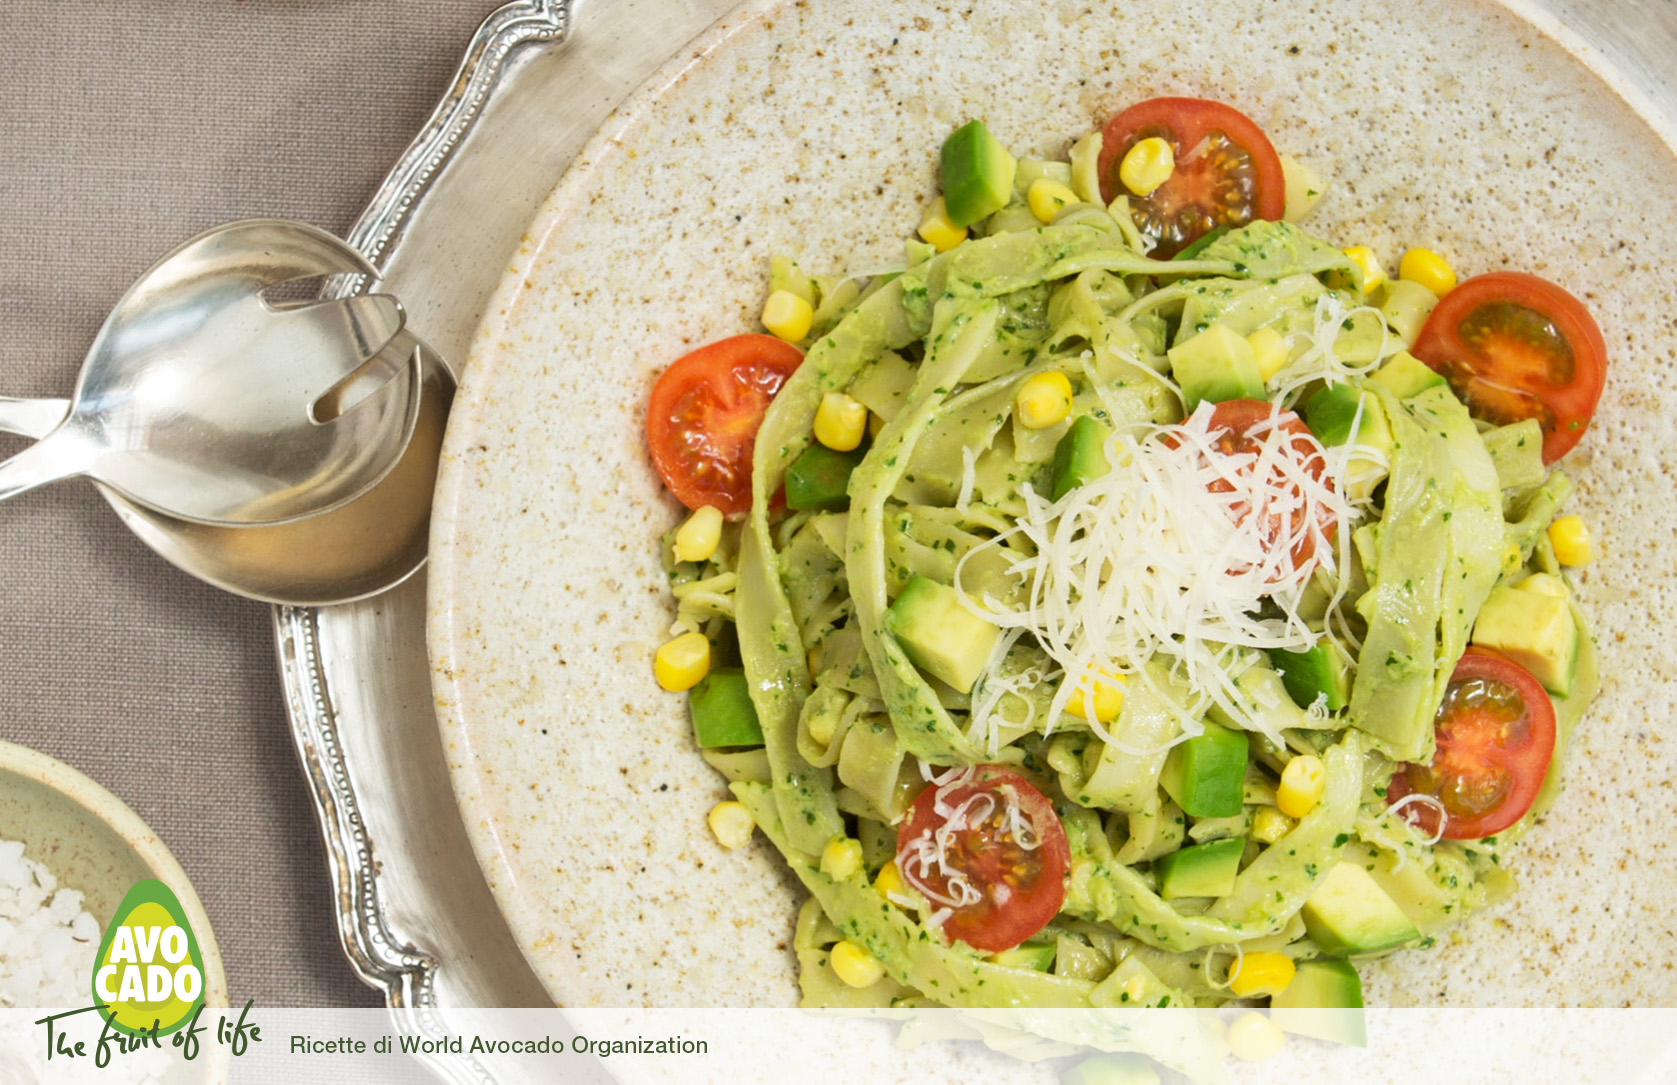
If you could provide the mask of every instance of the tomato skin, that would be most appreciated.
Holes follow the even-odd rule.
[[[1547,464],[1558,460],[1580,440],[1592,417],[1605,383],[1606,349],[1601,331],[1582,302],[1562,288],[1539,277],[1517,272],[1496,272],[1468,279],[1442,298],[1419,334],[1412,353],[1446,378],[1475,416],[1503,424],[1535,416],[1544,428],[1543,460]]]
[[[647,413],[647,443],[653,463],[669,490],[690,509],[712,504],[728,517],[743,514],[751,505],[751,464],[755,438],[769,404],[804,357],[797,348],[771,335],[744,334],[714,342],[688,353],[669,366],[653,386]]]
[[[1536,798],[1548,770],[1557,736],[1553,704],[1538,680],[1512,660],[1485,649],[1470,646],[1455,669],[1435,723],[1436,751],[1430,766],[1406,765],[1392,778],[1386,797],[1390,805],[1413,793],[1432,794],[1446,807],[1442,837],[1449,839],[1478,839],[1505,830],[1525,815]],[[1422,832],[1437,832],[1439,819],[1433,807],[1414,804],[1403,812]]]
[[[1207,430],[1218,434],[1213,447],[1226,455],[1257,454],[1262,439],[1248,435],[1253,428],[1270,423],[1274,405],[1267,400],[1239,399],[1216,403]],[[1305,423],[1292,410],[1275,411],[1275,427],[1293,436],[1291,444],[1297,459],[1314,479],[1321,482],[1326,472],[1326,459]],[[1314,536],[1304,529],[1304,511],[1298,510],[1289,524],[1282,524],[1280,513],[1272,514],[1264,527],[1266,547],[1284,537],[1296,536],[1291,553],[1294,566],[1303,569],[1315,554]],[[1320,525],[1322,536],[1332,536],[1337,522],[1329,515]],[[1220,478],[1210,485],[1211,492],[1231,492],[1235,487]]]
[[[936,808],[940,805],[978,817],[977,825],[954,832],[945,854],[981,895],[974,903],[955,906],[940,928],[949,941],[958,939],[983,952],[997,952],[1017,946],[1048,923],[1058,913],[1064,900],[1070,848],[1062,825],[1049,800],[1020,774],[1002,765],[978,765],[947,785],[928,785],[915,800],[899,828],[897,865],[906,883],[930,897],[950,894],[950,881],[915,860],[916,853],[935,839],[936,831],[947,826],[949,819]],[[1025,822],[1039,838],[1036,848],[1022,848],[1008,829],[1004,813],[1009,792]],[[990,799],[989,816],[984,816],[984,798]]]
[[[1127,192],[1117,174],[1125,154],[1138,141],[1155,135],[1170,141],[1177,160],[1173,176],[1147,197],[1129,194],[1131,212],[1143,234],[1156,243],[1149,255],[1166,260],[1215,226],[1238,227],[1257,219],[1279,220],[1285,209],[1285,181],[1279,157],[1261,128],[1241,111],[1218,101],[1162,96],[1139,103],[1114,116],[1104,129],[1097,166],[1103,200],[1108,203]],[[1192,158],[1184,158],[1199,147],[1203,139],[1211,144]]]

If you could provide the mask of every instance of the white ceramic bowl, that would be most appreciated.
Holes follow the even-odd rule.
[[[0,740],[0,839],[24,842],[26,858],[46,866],[61,885],[84,893],[83,907],[105,930],[129,888],[142,879],[153,878],[166,884],[177,896],[197,939],[203,960],[206,1002],[211,1006],[227,1006],[228,992],[221,957],[207,916],[185,873],[159,837],[125,803],[84,774],[45,754]]]

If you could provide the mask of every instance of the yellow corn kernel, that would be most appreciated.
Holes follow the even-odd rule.
[[[1556,519],[1546,531],[1557,561],[1563,565],[1576,567],[1589,564],[1594,558],[1592,537],[1582,519],[1576,515],[1569,515]]]
[[[917,232],[920,237],[939,252],[949,251],[966,239],[968,232],[966,226],[957,226],[950,220],[943,197],[939,196],[935,199],[920,223]]]
[[[1342,251],[1356,264],[1362,273],[1364,295],[1370,294],[1386,280],[1386,275],[1373,251],[1365,246],[1351,246]]]
[[[1126,1005],[1138,1005],[1146,993],[1147,985],[1146,979],[1138,973],[1127,977],[1120,985],[1120,1003]]]
[[[1289,350],[1286,338],[1273,328],[1266,326],[1257,329],[1245,338],[1253,350],[1261,379],[1266,382],[1273,378],[1285,365],[1288,359]]]
[[[837,881],[847,880],[863,868],[863,855],[860,842],[853,838],[842,836],[835,836],[825,846],[820,857],[820,870],[829,877]]]
[[[1445,259],[1431,250],[1416,248],[1406,251],[1400,259],[1399,278],[1414,282],[1425,287],[1438,297],[1443,297],[1457,285],[1457,275]]]
[[[1271,997],[1284,991],[1294,978],[1295,970],[1294,962],[1284,954],[1273,952],[1251,952],[1244,954],[1229,976],[1229,989],[1240,998]]]
[[[685,562],[705,562],[713,556],[720,542],[723,514],[716,507],[707,505],[695,510],[677,530],[673,546],[674,554],[677,560]]]
[[[744,846],[749,840],[755,828],[755,823],[748,809],[738,801],[724,801],[716,805],[707,816],[709,826],[719,843],[730,850]]]
[[[824,395],[818,407],[813,425],[814,435],[821,444],[836,451],[849,451],[859,447],[867,427],[867,407],[846,393],[832,392]]]
[[[1072,405],[1072,386],[1066,375],[1056,370],[1035,375],[1020,387],[1016,397],[1015,410],[1022,424],[1032,430],[1051,427],[1063,421],[1069,413]]]
[[[853,988],[866,988],[878,982],[884,977],[884,965],[864,950],[847,940],[841,940],[833,946],[829,958],[832,969],[841,981]]]
[[[884,864],[876,876],[873,883],[874,887],[881,895],[888,898],[893,895],[900,897],[908,896],[908,887],[902,878],[896,863],[892,861]]]
[[[1232,1053],[1244,1061],[1255,1062],[1267,1059],[1278,1053],[1285,1044],[1285,1037],[1281,1030],[1264,1015],[1256,1011],[1247,1011],[1233,1021],[1228,1028],[1227,1040]]]
[[[1027,203],[1034,216],[1046,225],[1052,222],[1060,210],[1078,201],[1077,195],[1069,186],[1047,177],[1040,177],[1032,181],[1027,191]]]
[[[1304,754],[1295,757],[1288,763],[1282,773],[1276,793],[1276,801],[1281,813],[1293,818],[1302,818],[1314,808],[1323,794],[1326,780],[1325,767],[1320,759],[1312,755]]]
[[[1290,832],[1296,823],[1273,806],[1261,806],[1253,816],[1251,837],[1266,845],[1273,844]]]
[[[680,635],[667,642],[656,651],[654,663],[655,679],[663,689],[674,692],[690,689],[710,673],[710,642],[702,632],[688,632]]]
[[[1160,137],[1149,137],[1136,142],[1125,154],[1120,164],[1119,177],[1128,192],[1141,197],[1149,195],[1170,178],[1175,166],[1174,150],[1170,142]]]
[[[1092,693],[1097,722],[1104,724],[1115,720],[1121,712],[1126,692],[1126,681],[1123,675],[1102,671],[1088,676],[1071,695],[1065,705],[1066,712],[1080,719],[1086,719],[1086,693]],[[1092,680],[1093,689],[1088,688]]]
[[[813,319],[813,309],[809,301],[790,291],[782,289],[771,292],[765,304],[760,321],[770,333],[783,340],[793,343],[799,342],[809,334]]]

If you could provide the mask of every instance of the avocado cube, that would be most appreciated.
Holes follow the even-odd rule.
[[[1087,1058],[1061,1071],[1059,1078],[1060,1085],[1159,1085],[1160,1077],[1153,1061],[1146,1056],[1136,1053],[1102,1053]]]
[[[1332,956],[1350,956],[1383,952],[1401,946],[1418,938],[1419,932],[1401,909],[1362,866],[1349,860],[1335,864],[1307,900],[1301,911],[1307,934],[1323,953]]]
[[[738,668],[715,668],[694,687],[689,696],[689,708],[697,743],[702,748],[763,746],[764,739],[743,671]]]
[[[1188,897],[1224,897],[1233,891],[1246,843],[1245,837],[1233,837],[1214,840],[1184,848],[1155,860],[1152,868],[1158,877],[1159,894],[1165,901]]]
[[[1395,441],[1383,406],[1376,396],[1348,384],[1332,384],[1319,389],[1303,405],[1303,415],[1307,426],[1322,445],[1329,447],[1344,445],[1352,439],[1352,425],[1356,424],[1355,441],[1357,446],[1370,448],[1380,455],[1372,458],[1354,454],[1347,465],[1347,494],[1354,498],[1366,498],[1387,473],[1384,467],[1395,448]]]
[[[1228,326],[1215,322],[1204,330],[1168,350],[1169,363],[1183,396],[1185,408],[1190,414],[1201,401],[1220,402],[1237,399],[1265,399],[1266,391],[1254,349],[1244,336]]]
[[[889,609],[886,624],[912,662],[923,671],[962,693],[968,693],[984,668],[1000,633],[999,627],[967,610],[955,589],[915,573]]]
[[[1284,990],[1271,998],[1270,1021],[1285,1031],[1352,1046],[1367,1046],[1360,977],[1351,962],[1340,958],[1320,958],[1297,963],[1294,979]]]
[[[1012,155],[979,120],[972,120],[946,138],[940,153],[940,171],[947,216],[956,227],[965,227],[1003,208],[1011,197],[1017,163]]]
[[[1198,818],[1234,817],[1243,810],[1243,784],[1250,746],[1246,733],[1206,722],[1202,733],[1188,738],[1171,749],[1161,773],[1160,785],[1188,815]]]
[[[1579,649],[1580,633],[1566,597],[1505,585],[1495,589],[1482,607],[1475,621],[1471,637],[1472,643],[1501,653],[1529,671],[1549,692],[1562,697],[1570,695]]]
[[[785,495],[787,507],[793,510],[837,510],[847,508],[849,503],[848,486],[851,474],[867,453],[865,446],[846,452],[835,451],[817,442],[812,444],[790,464],[785,473]]]
[[[1077,417],[1056,445],[1051,467],[1051,499],[1057,501],[1074,489],[1107,473],[1110,469],[1105,452],[1106,441],[1111,435],[1110,429],[1098,419],[1089,414]]]
[[[1049,972],[1053,967],[1057,950],[1056,943],[1039,944],[1035,943],[1025,943],[1011,949],[1000,951],[992,955],[991,962],[1006,967],[1043,972]]]
[[[1304,403],[1304,421],[1318,441],[1326,447],[1341,446],[1351,440],[1353,421],[1357,427],[1355,436],[1358,444],[1372,446],[1383,452],[1390,452],[1393,440],[1384,409],[1376,397],[1348,384],[1343,383],[1323,386]]]
[[[1410,398],[1427,388],[1445,383],[1445,378],[1407,351],[1398,351],[1394,356],[1372,375],[1372,379],[1384,385],[1400,399]]]
[[[1332,641],[1325,638],[1300,653],[1283,649],[1270,649],[1268,654],[1274,669],[1278,672],[1289,695],[1300,708],[1308,708],[1322,697],[1327,711],[1337,711],[1348,705],[1350,683],[1347,662],[1343,654]]]

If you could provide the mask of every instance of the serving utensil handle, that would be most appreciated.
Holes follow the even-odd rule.
[[[0,464],[0,502],[50,482],[84,473],[94,457],[86,441],[78,440],[74,431],[60,428]]]
[[[70,404],[69,399],[57,398],[44,398],[34,399],[0,396],[0,431],[37,439],[44,437],[58,426],[68,415]]]

